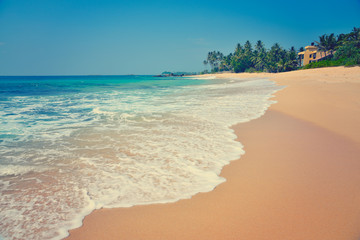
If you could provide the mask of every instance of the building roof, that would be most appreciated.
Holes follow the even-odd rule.
[[[305,48],[306,50],[317,49],[317,46],[306,46]]]
[[[318,47],[316,46],[307,46],[305,47],[306,51],[299,52],[298,55],[302,55],[309,51],[310,54],[316,53],[318,49]]]

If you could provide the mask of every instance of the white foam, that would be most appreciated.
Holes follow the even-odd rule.
[[[12,164],[6,165],[4,165],[0,164],[0,177],[9,176],[15,175],[13,176],[21,175],[25,174],[29,172],[35,171],[38,172],[43,171],[47,168],[32,166],[13,165]]]
[[[76,94],[71,97],[55,96],[36,98],[17,98],[14,102],[25,103],[23,108],[15,108],[19,115],[23,112],[30,127],[24,130],[24,136],[15,141],[9,140],[0,149],[4,170],[0,165],[0,191],[7,194],[0,194],[0,230],[7,239],[60,239],[66,237],[68,230],[80,226],[82,219],[94,209],[102,207],[126,207],[143,204],[171,202],[190,197],[197,193],[210,191],[226,180],[219,176],[222,168],[231,161],[239,158],[243,152],[241,143],[235,141],[236,137],[233,131],[229,127],[240,122],[245,122],[261,116],[273,101],[268,100],[277,88],[274,83],[266,80],[239,81],[234,79],[207,85],[159,89],[155,91],[148,89],[132,91],[112,91],[107,94],[97,93]],[[54,119],[52,123],[36,121],[38,115],[31,115],[32,109],[49,109],[60,114],[55,116],[49,115],[46,119]],[[4,118],[22,125],[23,119],[9,115]]]
[[[68,236],[69,234],[68,230],[77,228],[81,226],[83,221],[84,217],[91,213],[94,209],[99,208],[97,209],[101,208],[96,206],[95,205],[94,201],[92,201],[85,190],[82,190],[83,196],[84,198],[88,203],[81,211],[78,215],[71,220],[68,224],[64,224],[63,226],[58,228],[57,233],[58,233],[53,239],[52,237],[53,240],[62,239]]]
[[[186,78],[204,79],[207,80],[216,79],[216,76],[201,76],[191,77],[192,76]]]

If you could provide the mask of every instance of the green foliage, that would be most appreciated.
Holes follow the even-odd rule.
[[[327,59],[329,60],[318,61],[320,62],[314,62],[310,63],[303,67],[301,68],[304,69],[320,68],[325,67],[331,67],[344,65],[344,63],[345,59],[340,59],[336,60],[332,59]]]
[[[339,59],[344,59],[344,65],[346,66],[350,66],[360,64],[360,49],[357,38],[353,40],[347,41],[343,41],[341,46],[339,46],[335,54],[334,55],[334,59],[338,60]]]
[[[251,67],[251,68],[246,69],[245,72],[249,73],[253,73],[260,72],[262,71],[257,71],[256,69]]]
[[[285,70],[286,59],[285,61],[286,51],[277,43],[275,43],[267,54],[267,71],[272,72],[281,72]]]
[[[303,46],[297,52],[293,46],[290,50],[283,49],[277,42],[268,50],[260,39],[252,48],[250,41],[246,41],[244,45],[237,44],[234,52],[226,56],[217,51],[209,52],[207,58],[204,62],[205,65],[209,64],[211,67],[211,72],[226,71],[232,71],[237,73],[242,72],[281,72],[290,71],[298,69],[298,52],[304,51]],[[355,27],[349,34],[340,34],[336,37],[333,33],[320,36],[316,46],[317,46],[320,53],[326,60],[311,63],[302,68],[304,69],[337,66],[341,65],[350,66],[360,64],[360,28]]]
[[[221,52],[217,51],[212,51],[214,52],[209,52],[207,58],[203,63],[205,65],[210,64],[213,73],[219,71],[219,67],[223,59],[223,54]]]
[[[298,63],[297,57],[297,53],[294,47],[290,47],[292,48],[286,53],[286,60],[285,71],[291,71],[297,69]]]
[[[206,74],[210,73],[209,72],[208,70],[203,70],[205,71],[200,72],[201,75]]]
[[[254,53],[251,59],[251,60],[253,63],[256,70],[257,71],[261,71],[265,69],[267,64],[266,59],[267,52],[263,43],[259,40],[256,44]]]
[[[319,42],[315,41],[317,43],[318,51],[320,51],[324,52],[325,56],[326,58],[326,56],[329,51],[331,56],[332,55],[334,50],[338,46],[338,42],[336,38],[335,37],[334,33],[330,33],[332,34],[325,34],[319,37]]]
[[[230,64],[230,69],[237,73],[240,72],[244,72],[245,70],[254,66],[254,64],[251,59],[254,53],[250,42],[248,40],[242,48],[241,44],[237,44],[234,54],[231,59]]]
[[[208,58],[204,62],[204,64],[210,64],[212,72],[225,71],[232,71],[237,73],[242,72],[280,72],[293,70],[297,68],[297,54],[293,46],[290,50],[283,49],[278,43],[274,44],[270,50],[266,49],[262,41],[258,40],[255,46],[254,50],[250,41],[246,41],[244,45],[238,44],[237,45],[234,52],[224,57],[221,53],[214,51],[208,53]]]
[[[326,57],[326,50],[332,54],[333,51],[335,51],[334,55],[324,60],[318,62],[314,62],[307,65],[302,68],[304,69],[325,67],[340,66],[342,65],[347,66],[352,66],[360,64],[360,28],[353,27],[355,28],[351,32],[346,34],[339,34],[335,39],[334,34],[326,35],[319,36],[320,42],[318,42],[318,47],[324,51]]]
[[[357,47],[355,48],[360,48],[360,28],[358,28],[354,27],[352,31],[353,32],[351,32],[347,34],[340,34],[338,37],[339,47],[347,43],[353,43],[353,46]]]
[[[221,61],[219,68],[219,71],[231,71],[232,69],[231,63],[233,56],[231,52],[228,56],[223,57],[222,63]]]

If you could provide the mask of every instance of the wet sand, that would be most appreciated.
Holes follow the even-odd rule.
[[[211,192],[198,194],[190,199],[167,204],[159,204],[126,208],[96,210],[85,218],[83,226],[70,232],[70,239],[125,239],[129,240],[194,239],[240,239],[263,240],[267,239],[318,240],[340,240],[359,239],[360,235],[360,77],[360,67],[349,68],[337,67],[276,74],[221,74],[216,77],[268,77],[287,87],[277,93],[275,99],[279,102],[271,106],[264,116],[251,122],[235,125],[234,129],[246,152],[240,159],[225,167],[220,174],[228,180]]]

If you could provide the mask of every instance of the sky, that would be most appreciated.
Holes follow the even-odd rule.
[[[238,0],[166,0],[34,0],[0,0],[0,75],[98,75],[147,74],[159,74],[164,71],[174,71],[198,72],[205,69],[203,63],[209,51],[217,50],[227,54],[233,52],[237,43],[243,44],[249,39],[254,45],[257,40],[262,40],[268,49],[276,42],[285,48],[305,46],[318,39],[320,35],[327,33],[348,33],[355,27],[360,27],[360,0],[319,0],[315,1],[305,0],[300,1]]]

